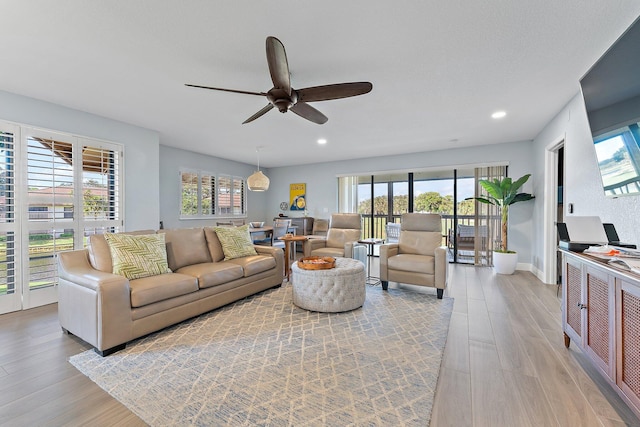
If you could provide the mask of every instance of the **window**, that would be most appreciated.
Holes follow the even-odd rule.
[[[246,205],[245,182],[243,178],[224,175],[216,177],[213,173],[189,170],[181,170],[181,191],[180,214],[181,218],[207,218],[217,216],[246,216]]]
[[[638,122],[620,129],[617,129],[594,139],[596,154],[600,171],[605,194],[610,197],[616,197],[622,195],[637,194],[640,190],[640,127]]]
[[[218,196],[219,214],[227,216],[240,216],[246,214],[245,189],[245,183],[243,178],[239,177],[235,177],[224,175],[219,176]]]

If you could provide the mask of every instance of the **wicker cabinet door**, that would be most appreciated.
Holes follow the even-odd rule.
[[[624,280],[618,280],[616,316],[617,332],[617,353],[616,382],[618,386],[640,412],[640,288],[637,283],[632,284]]]
[[[586,270],[586,285],[585,292],[586,310],[585,326],[583,330],[586,352],[603,371],[613,380],[615,362],[614,349],[615,278],[604,271],[589,267]]]
[[[564,297],[563,314],[563,321],[565,333],[572,339],[577,341],[578,345],[582,345],[582,312],[581,305],[583,304],[582,295],[582,268],[580,263],[572,259],[565,256],[564,259],[563,290]]]

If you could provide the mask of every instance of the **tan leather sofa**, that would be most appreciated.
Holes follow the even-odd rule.
[[[165,233],[168,265],[172,272],[155,276],[129,280],[122,276],[113,274],[110,249],[103,235],[95,235],[90,237],[87,249],[58,253],[59,285],[59,319],[63,330],[77,336],[93,346],[97,353],[104,356],[124,348],[129,341],[267,289],[281,285],[284,277],[284,257],[282,249],[266,246],[254,246],[258,255],[234,259],[225,261],[222,247],[212,227],[157,231]],[[139,234],[155,233],[151,230]]]
[[[402,215],[401,222],[401,229],[398,243],[380,245],[380,275],[383,289],[387,290],[389,281],[408,284],[433,287],[437,288],[437,298],[441,299],[446,286],[448,265],[446,248],[442,246],[441,216],[437,214],[407,213]]]
[[[332,214],[330,224],[325,238],[315,238],[305,241],[303,245],[304,256],[324,256],[353,258],[353,248],[361,237],[362,224],[360,214],[354,213],[340,213],[336,214]]]

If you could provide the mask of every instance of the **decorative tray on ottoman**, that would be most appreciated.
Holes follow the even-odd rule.
[[[331,257],[323,256],[325,257],[317,256],[311,256],[307,257],[304,257],[298,260],[298,267],[302,269],[309,270],[314,270],[331,269],[335,267],[335,258]]]

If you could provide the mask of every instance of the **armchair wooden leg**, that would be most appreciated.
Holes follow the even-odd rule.
[[[384,290],[388,290],[388,281],[381,281],[382,289]]]
[[[443,295],[444,289],[442,289],[438,288],[437,291],[437,299],[443,299]]]

